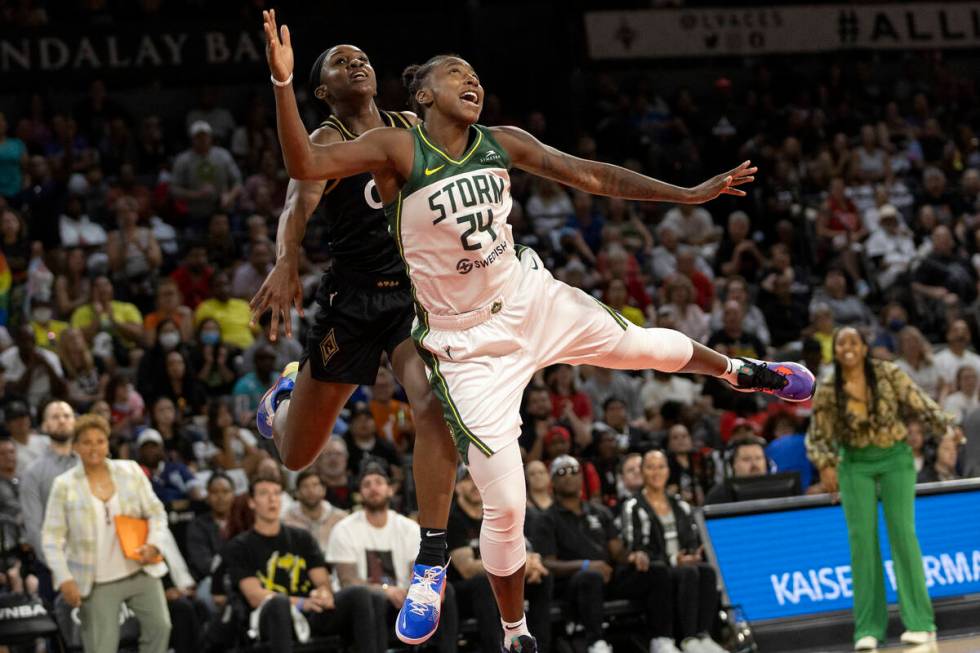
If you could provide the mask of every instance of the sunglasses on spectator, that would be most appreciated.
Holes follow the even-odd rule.
[[[553,476],[562,476],[570,474],[574,475],[580,472],[580,466],[566,466],[558,469],[554,472]]]

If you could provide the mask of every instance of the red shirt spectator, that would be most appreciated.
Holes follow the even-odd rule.
[[[183,264],[178,267],[171,275],[177,285],[184,300],[184,304],[193,310],[203,301],[211,297],[211,278],[214,271],[207,263],[207,249],[202,245],[192,245]]]

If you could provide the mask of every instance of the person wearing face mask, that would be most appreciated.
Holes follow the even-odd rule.
[[[241,299],[233,298],[230,293],[230,282],[227,274],[223,272],[218,272],[211,278],[211,286],[213,297],[202,302],[198,306],[195,312],[195,322],[199,328],[206,319],[213,319],[220,327],[220,339],[229,344],[240,349],[246,349],[252,345],[258,328],[251,325],[251,315],[248,303]]]
[[[144,329],[147,335],[157,333],[160,325],[165,320],[170,320],[176,324],[179,337],[185,341],[192,339],[194,324],[192,311],[188,306],[184,305],[182,295],[176,282],[173,278],[167,277],[160,280],[157,288],[156,301],[156,310],[146,315],[144,319]],[[152,341],[148,344],[152,345]]]
[[[57,344],[61,334],[69,325],[65,322],[54,319],[54,312],[49,298],[35,298],[31,299],[31,326],[34,331],[37,346],[52,351],[57,352]]]
[[[235,370],[235,361],[240,355],[240,350],[223,341],[221,326],[216,319],[207,318],[199,323],[198,330],[197,347],[192,350],[191,360],[193,369],[197,370],[197,379],[204,385],[209,396],[220,396],[229,394],[238,376]]]
[[[153,343],[140,360],[136,376],[136,388],[141,395],[148,398],[154,398],[162,394],[161,385],[167,383],[159,371],[165,368],[167,353],[177,350],[184,353],[184,341],[180,327],[175,320],[167,317],[158,322],[152,336]]]
[[[881,312],[881,318],[879,330],[872,343],[872,351],[876,358],[887,360],[894,360],[897,356],[899,345],[899,334],[908,322],[908,313],[900,303],[892,302],[884,307]]]
[[[915,530],[914,511],[916,474],[912,450],[907,441],[909,419],[917,416],[934,433],[950,432],[955,420],[947,414],[895,364],[870,358],[868,344],[857,329],[846,326],[833,333],[834,371],[818,388],[813,399],[813,414],[806,440],[808,456],[819,471],[824,492],[839,492],[847,527],[851,553],[854,597],[855,650],[871,651],[885,640],[888,614],[877,521],[879,496],[883,507],[898,588],[900,611],[906,630],[901,637],[903,644],[924,644],[935,641],[936,624],[924,574],[922,557]]]

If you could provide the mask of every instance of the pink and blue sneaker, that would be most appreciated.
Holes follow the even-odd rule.
[[[441,603],[444,595],[448,563],[442,566],[429,566],[416,563],[413,568],[412,580],[404,602],[399,612],[396,623],[396,635],[401,642],[410,645],[419,645],[428,640],[437,631],[441,609]]]
[[[804,365],[793,362],[767,362],[741,357],[743,364],[737,373],[738,385],[732,388],[742,392],[757,391],[767,393],[789,402],[801,402],[809,400],[814,394],[816,383],[814,375]]]
[[[269,439],[273,438],[273,419],[281,397],[293,390],[299,369],[299,363],[295,361],[288,363],[277,380],[266,392],[260,401],[256,414],[257,429],[264,438]]]

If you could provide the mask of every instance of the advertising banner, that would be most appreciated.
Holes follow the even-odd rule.
[[[810,6],[751,7],[588,12],[585,17],[590,57],[594,59],[605,59],[720,56],[833,51],[844,49],[921,49],[977,47],[980,43],[980,3],[921,3],[845,4]]]
[[[853,592],[847,533],[842,507],[835,505],[802,508],[770,513],[706,517],[705,527],[731,603],[741,606],[750,622],[851,609]],[[934,598],[951,597],[980,593],[980,518],[980,490],[916,497],[916,527],[923,554],[925,572],[930,595]],[[879,508],[879,538],[884,562],[886,590],[890,604],[897,602],[896,583],[883,514]]]

